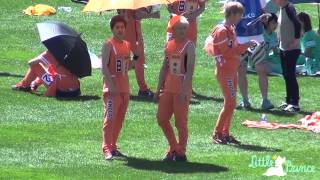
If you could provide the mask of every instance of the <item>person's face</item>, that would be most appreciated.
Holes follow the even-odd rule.
[[[235,14],[233,14],[230,16],[230,20],[232,23],[236,25],[237,24],[241,21],[243,14],[239,13]]]
[[[268,30],[272,32],[273,32],[277,29],[278,23],[277,22],[273,20],[274,21],[270,21],[268,25]]]
[[[283,0],[272,0],[272,1],[275,5],[280,6],[281,5]]]
[[[125,29],[126,31],[125,24],[122,22],[117,22],[113,28],[112,31],[113,35],[117,38],[121,40],[123,40],[125,35]]]
[[[173,35],[175,39],[182,39],[186,37],[187,27],[188,29],[188,24],[179,23],[177,24],[173,27]]]

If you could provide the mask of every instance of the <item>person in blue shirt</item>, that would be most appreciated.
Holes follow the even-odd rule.
[[[241,3],[245,8],[244,16],[240,22],[236,27],[237,39],[241,45],[249,40],[254,40],[260,44],[264,44],[263,29],[263,23],[269,15],[265,14],[266,0],[236,0]],[[250,108],[251,104],[249,100],[248,91],[248,82],[247,77],[248,59],[249,59],[247,55],[243,55],[241,63],[238,72],[238,77],[239,81],[238,81],[240,92],[242,96],[242,100],[240,103],[240,108]],[[275,106],[269,101],[268,96],[268,82],[267,78],[268,71],[266,67],[263,63],[255,64],[255,69],[259,77],[259,84],[261,95],[263,100],[261,106],[264,109],[271,109]],[[256,23],[249,25],[247,24],[258,18],[262,19]],[[264,55],[261,56],[264,57]]]

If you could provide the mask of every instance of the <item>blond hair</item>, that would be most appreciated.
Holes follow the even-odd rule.
[[[234,14],[242,14],[244,13],[244,9],[243,5],[239,2],[235,1],[228,1],[225,3],[223,8],[224,8],[223,12],[224,12],[226,18],[227,18]]]

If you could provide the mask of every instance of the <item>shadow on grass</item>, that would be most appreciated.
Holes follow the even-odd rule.
[[[230,145],[232,146],[239,149],[244,150],[250,151],[261,152],[281,152],[282,150],[277,148],[267,147],[265,147],[257,145],[243,144],[239,144],[241,145]]]
[[[77,97],[67,98],[57,98],[59,97],[55,98],[60,101],[88,101],[95,100],[99,100],[102,98],[96,95],[81,95]]]
[[[127,158],[127,162],[126,166],[136,169],[142,170],[155,171],[159,171],[167,173],[211,173],[215,172],[216,173],[228,171],[228,168],[225,167],[212,164],[193,162],[164,162],[157,160],[153,160],[143,159],[132,157]]]
[[[193,90],[192,91],[192,95],[194,99],[201,100],[206,100],[206,101],[210,100],[218,102],[222,102],[224,101],[223,98],[211,97],[199,94]]]
[[[24,76],[23,75],[15,74],[7,72],[0,72],[0,77],[10,77],[23,78]]]
[[[153,97],[142,97],[134,95],[130,95],[130,100],[140,102],[144,102],[155,103],[153,99]],[[193,105],[198,105],[201,103],[198,101],[190,100],[190,104]]]

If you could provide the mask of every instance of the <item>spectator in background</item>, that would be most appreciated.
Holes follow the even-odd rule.
[[[296,66],[298,58],[301,52],[300,45],[301,29],[301,25],[297,17],[296,12],[294,5],[287,0],[274,0],[272,1],[281,8],[279,16],[280,16],[279,25],[280,51],[280,55],[282,67],[283,75],[285,81],[286,87],[286,101],[280,105],[280,108],[287,112],[295,113],[300,111],[299,102],[300,97],[299,96],[299,87],[298,82],[296,78]]]
[[[320,38],[314,30],[312,30],[312,26],[310,17],[307,13],[303,12],[302,12],[298,14],[298,18],[302,25],[302,35],[300,44],[301,44],[302,53],[305,58],[308,70],[307,71],[308,74],[314,74],[320,71],[320,43]]]
[[[267,14],[264,14],[266,5],[266,0],[236,0],[240,2],[245,8],[244,16],[243,16],[240,22],[236,27],[237,37],[238,43],[242,44],[250,40],[254,40],[260,44],[264,44],[263,29],[263,25],[261,21],[266,21]],[[239,82],[238,80],[240,92],[242,96],[242,100],[240,103],[240,108],[250,108],[251,106],[248,95],[248,84],[247,75],[248,61],[249,57],[246,52],[242,57],[241,63],[239,67],[238,74]],[[256,64],[255,69],[259,76],[259,85],[261,93],[263,100],[261,106],[264,109],[271,109],[275,106],[268,100],[267,93],[267,87],[268,89],[267,80],[267,71],[264,64]],[[254,24],[248,25],[249,21],[250,22],[260,17],[262,20]],[[264,58],[264,55],[261,56]]]
[[[144,46],[143,38],[141,28],[141,20],[147,18],[160,18],[160,16],[159,12],[151,12],[149,7],[147,8],[141,8],[137,10],[118,10],[118,14],[124,17],[127,22],[125,40],[131,43],[131,51],[134,51],[139,53],[139,57],[135,65],[135,70],[137,83],[139,87],[138,96],[143,97],[153,97],[153,93],[148,87],[145,81],[144,68],[145,61]]]

